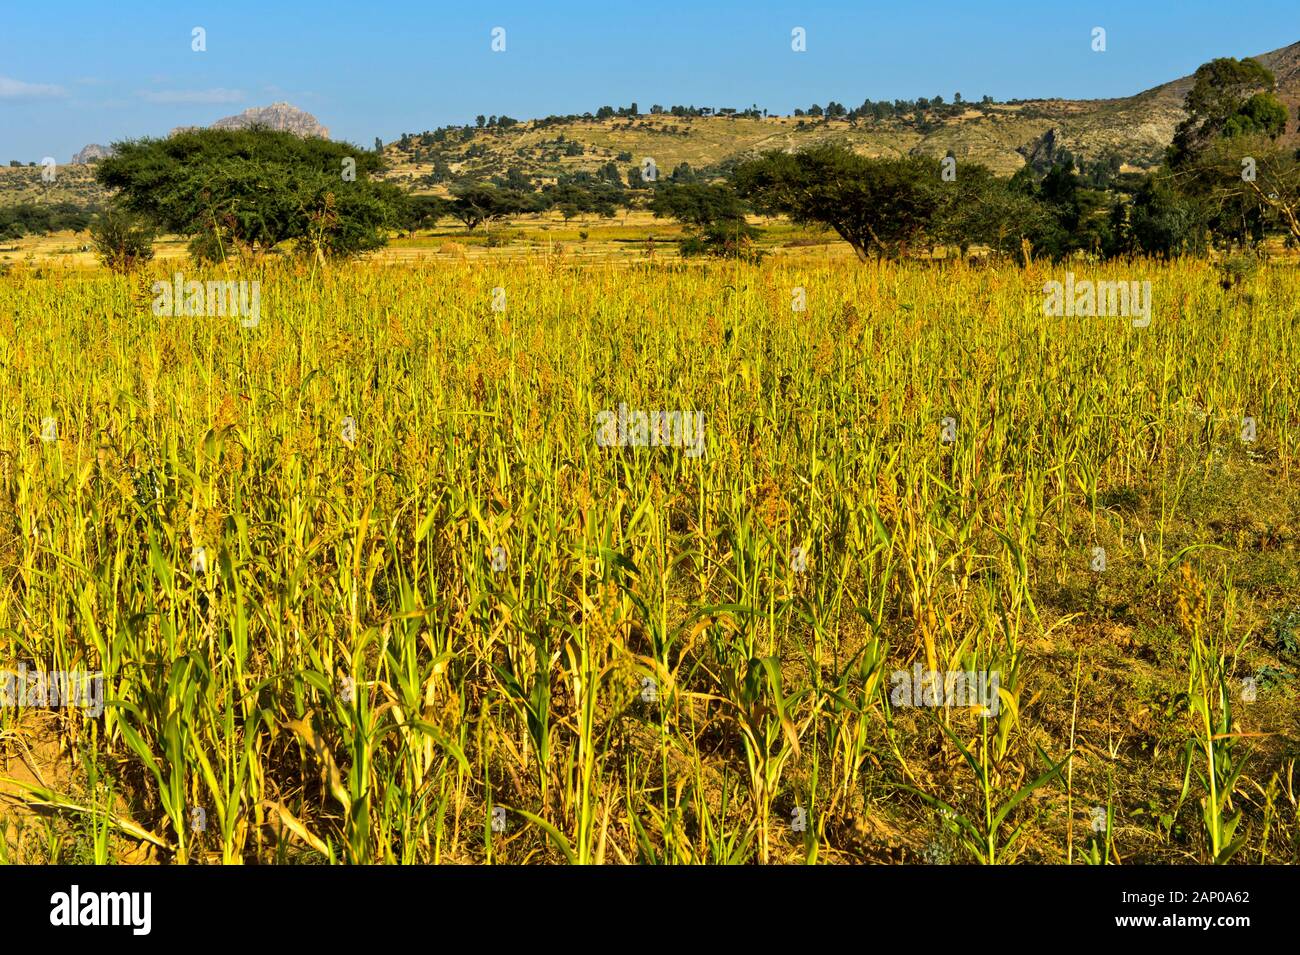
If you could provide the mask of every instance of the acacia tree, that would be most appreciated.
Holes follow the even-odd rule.
[[[385,244],[384,228],[397,224],[403,194],[393,186],[370,177],[383,166],[379,154],[348,144],[255,127],[236,130],[193,130],[162,139],[152,138],[114,143],[114,155],[100,162],[95,175],[100,184],[116,191],[120,207],[144,217],[162,230],[190,237],[195,257],[217,261],[233,254],[261,254],[289,240],[320,258],[350,256]]]
[[[881,159],[866,158],[836,145],[822,145],[797,153],[772,152],[737,167],[733,181],[737,193],[761,212],[785,214],[798,224],[816,223],[830,228],[848,242],[863,262],[873,254],[896,258],[923,241],[939,206],[937,166],[921,158]]]
[[[608,219],[615,215],[617,206],[624,202],[623,190],[610,181],[592,181],[588,182],[566,182],[553,186],[547,186],[536,202],[544,208],[551,208],[559,211],[566,221],[578,215],[595,214]]]
[[[1275,149],[1257,158],[1261,174],[1245,184],[1257,200],[1268,207],[1288,233],[1293,242],[1300,244],[1300,153],[1290,154]]]
[[[467,230],[472,231],[480,224],[489,225],[492,221],[534,210],[535,206],[531,197],[517,190],[503,189],[480,183],[468,183],[453,188],[453,198],[448,208],[450,214],[465,224]]]
[[[673,218],[687,226],[690,233],[680,246],[683,255],[702,254],[753,258],[752,242],[758,232],[748,224],[744,205],[731,187],[725,183],[707,184],[691,181],[663,184],[657,189],[649,207],[657,217]]]
[[[401,224],[406,230],[409,236],[413,236],[418,229],[435,227],[438,220],[451,214],[450,201],[439,196],[426,194],[410,194],[405,197],[405,201],[401,213]]]

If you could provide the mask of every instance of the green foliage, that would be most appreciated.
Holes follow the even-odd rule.
[[[701,230],[721,223],[745,222],[745,207],[732,188],[725,184],[703,184],[695,182],[678,184],[667,184],[657,189],[649,207],[656,216],[672,218]]]
[[[1273,620],[1273,633],[1274,647],[1279,653],[1295,656],[1300,656],[1300,610],[1291,610],[1284,612],[1278,613]]]
[[[439,219],[451,215],[451,201],[438,196],[423,194],[412,194],[406,196],[400,213],[402,226],[409,234],[413,234],[420,229],[433,227]]]
[[[1260,134],[1275,138],[1285,131],[1287,116],[1287,109],[1276,97],[1269,93],[1257,93],[1251,97],[1232,115],[1228,118],[1224,126],[1224,135],[1228,137]]]
[[[541,195],[539,205],[558,210],[566,220],[582,214],[596,214],[606,217],[613,217],[617,207],[623,200],[623,190],[611,182],[566,182],[547,188]]]
[[[129,272],[153,258],[154,231],[141,217],[117,206],[111,206],[96,218],[90,227],[90,234],[97,254],[101,262],[112,271],[122,273]]]
[[[1273,74],[1254,59],[1218,58],[1200,66],[1193,75],[1194,83],[1185,100],[1188,117],[1178,126],[1167,156],[1170,167],[1178,168],[1194,162],[1210,142],[1219,137],[1258,133],[1276,136],[1285,128],[1286,110],[1271,94],[1275,84]]]
[[[1189,113],[1203,121],[1223,121],[1238,110],[1243,100],[1255,91],[1271,89],[1274,84],[1273,74],[1255,59],[1216,58],[1198,68],[1193,75],[1194,84],[1186,97],[1185,106]]]
[[[1034,251],[1059,259],[1076,250],[1101,253],[1111,242],[1106,193],[1086,186],[1074,170],[1072,161],[1054,165],[1039,179],[1030,165],[1010,180],[1000,180],[979,164],[963,164],[951,180],[940,177],[940,165],[914,157],[899,159],[869,159],[835,146],[821,146],[798,154],[774,153],[736,168],[735,189],[762,211],[785,214],[798,223],[817,223],[834,229],[864,260],[873,254],[894,258],[925,244],[948,243],[964,249],[979,243],[1000,252],[1013,252],[1027,242]]]
[[[687,226],[689,231],[679,248],[681,254],[688,257],[704,255],[756,259],[753,243],[759,232],[746,221],[745,207],[729,184],[706,184],[693,181],[668,182],[657,189],[649,207],[657,217],[673,218]]]
[[[30,234],[43,234],[65,230],[80,231],[86,229],[94,211],[70,202],[48,203],[22,203],[0,209],[0,241],[14,240]]]
[[[1180,194],[1167,176],[1152,175],[1146,178],[1133,198],[1124,229],[1125,251],[1167,258],[1185,254],[1195,254],[1205,251],[1205,226],[1203,209],[1193,198]]]
[[[864,262],[870,255],[896,256],[922,243],[940,205],[937,168],[932,163],[913,157],[898,159],[870,159],[835,145],[820,145],[799,153],[773,152],[737,168],[734,181],[737,192],[761,211],[785,214],[799,224],[816,223],[828,226],[849,243]]]
[[[1044,207],[1046,215],[1035,222],[1031,234],[1035,250],[1058,260],[1076,251],[1099,254],[1112,244],[1109,210],[1105,193],[1087,187],[1077,172],[1072,159],[1052,167],[1038,183],[1022,180],[1021,188]]]
[[[1248,249],[1260,244],[1270,232],[1287,232],[1293,241],[1300,240],[1300,164],[1290,152],[1282,150],[1267,134],[1222,137],[1208,144],[1195,158],[1175,171],[1179,191],[1187,200],[1203,207],[1207,227],[1220,245]]]
[[[979,165],[962,165],[954,182],[942,184],[942,200],[934,227],[934,237],[964,249],[978,243],[1001,253],[1013,253],[1020,249],[1024,240],[1034,241],[1050,227],[1049,211],[1017,183],[999,178]]]
[[[296,240],[300,248],[320,256],[343,257],[383,246],[385,227],[397,224],[402,194],[393,186],[370,178],[382,165],[380,155],[348,144],[258,128],[235,130],[196,130],[161,139],[146,139],[116,143],[114,156],[100,163],[96,175],[101,185],[118,191],[124,208],[148,218],[163,230],[191,237],[193,253],[207,259],[224,259],[233,252],[266,253],[285,241]]]
[[[513,215],[537,210],[538,204],[535,198],[521,191],[509,189],[501,189],[487,184],[472,183],[460,185],[453,190],[454,197],[449,206],[450,214],[465,224],[466,228],[471,231],[479,225],[484,224]]]

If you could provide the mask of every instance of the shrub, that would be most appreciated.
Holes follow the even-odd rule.
[[[154,258],[153,243],[155,236],[153,229],[137,216],[123,209],[113,207],[101,213],[90,225],[90,234],[97,256],[106,267],[115,272],[125,273]]]

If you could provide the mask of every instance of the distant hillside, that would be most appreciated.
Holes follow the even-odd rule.
[[[1031,157],[1067,150],[1087,162],[1117,161],[1129,169],[1146,169],[1158,164],[1184,112],[1181,106],[1193,80],[1183,77],[1127,98],[1091,100],[1047,99],[1006,103],[948,104],[902,118],[858,119],[770,116],[682,116],[665,113],[603,118],[538,119],[488,128],[457,128],[407,135],[385,147],[389,179],[420,191],[444,191],[457,177],[483,179],[515,173],[538,183],[553,181],[559,174],[581,171],[618,175],[625,182],[628,172],[649,156],[666,176],[682,162],[703,173],[723,171],[731,164],[770,149],[797,149],[819,142],[838,142],[871,156],[919,155],[938,159],[950,151],[961,161],[978,162],[1005,176],[1014,173]],[[61,166],[55,184],[42,183],[39,167],[0,168],[0,203],[31,201],[102,201],[102,192],[93,181],[93,166]],[[315,117],[287,103],[274,103],[216,121],[213,128],[238,128],[260,124],[302,135],[328,138],[330,132]],[[1295,117],[1300,104],[1300,42],[1255,57],[1276,75],[1279,97],[1290,110],[1285,141],[1300,146]],[[73,162],[89,160],[104,147],[88,146]]]
[[[42,169],[38,166],[8,167],[0,165],[0,206],[10,206],[28,202],[49,203],[72,202],[84,207],[101,204],[106,198],[105,192],[94,179],[95,166],[91,164],[67,164],[56,166],[54,182],[50,183],[43,181],[41,175]]]
[[[502,128],[470,128],[409,134],[384,149],[392,169],[390,178],[424,189],[438,190],[453,178],[502,176],[512,169],[535,180],[550,181],[563,172],[599,172],[612,162],[625,181],[628,169],[650,156],[664,175],[684,161],[697,171],[714,171],[769,149],[798,149],[818,142],[838,142],[870,156],[918,155],[939,159],[950,151],[960,160],[980,163],[1005,176],[1017,171],[1035,151],[1065,149],[1089,163],[1116,158],[1128,169],[1148,169],[1158,164],[1184,114],[1182,105],[1192,80],[1184,77],[1127,98],[1092,100],[1045,99],[1010,103],[973,103],[958,111],[950,104],[917,117],[855,120],[804,117],[678,116],[665,113],[600,119],[533,120]],[[1287,139],[1296,140],[1295,111],[1300,102],[1300,42],[1256,57],[1276,73],[1280,98],[1290,109]]]
[[[665,175],[684,161],[697,171],[712,171],[771,149],[795,150],[820,142],[842,143],[869,156],[923,155],[939,159],[950,151],[960,160],[979,163],[1007,176],[1025,164],[1021,149],[1028,150],[1050,132],[1058,145],[1087,160],[1103,159],[1113,149],[1129,167],[1146,168],[1157,164],[1183,112],[1158,102],[1139,104],[1128,100],[1087,102],[1053,101],[973,107],[956,116],[916,122],[893,119],[860,121],[783,117],[750,118],[654,116],[571,122],[542,126],[532,121],[506,130],[472,130],[456,141],[436,142],[420,135],[385,149],[396,179],[431,185],[461,177],[483,178],[506,173],[511,167],[530,177],[548,181],[561,172],[597,171],[613,161],[625,179],[627,169],[649,156]]]

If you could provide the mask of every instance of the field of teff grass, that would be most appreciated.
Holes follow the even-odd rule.
[[[1227,291],[1207,264],[1114,263],[1091,276],[1152,281],[1153,322],[1043,317],[1041,287],[1063,269],[842,263],[577,268],[561,259],[262,272],[262,320],[154,315],[148,277],[16,269],[0,280],[0,668],[102,671],[108,702],[98,718],[83,709],[0,707],[0,860],[19,861],[323,862],[1294,862],[1300,859],[1298,649],[1300,638],[1300,281],[1292,267],[1268,268]],[[619,407],[703,413],[706,450],[599,446],[596,417]],[[997,673],[993,705],[907,705],[897,687],[917,669]],[[806,289],[806,312],[791,311],[794,287]]]

